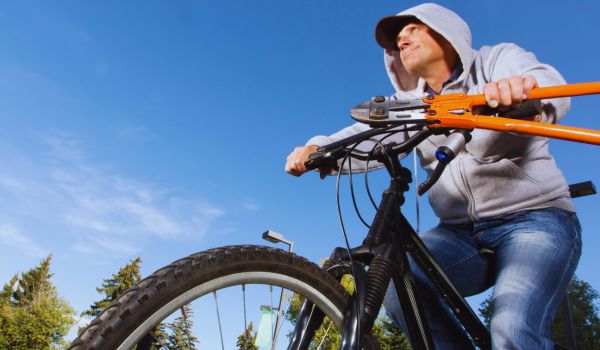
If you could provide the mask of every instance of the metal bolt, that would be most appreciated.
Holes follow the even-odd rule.
[[[381,103],[381,102],[385,102],[385,97],[383,96],[375,96],[374,98],[374,102]]]
[[[436,115],[436,111],[434,110],[428,110],[427,113],[432,116]]]

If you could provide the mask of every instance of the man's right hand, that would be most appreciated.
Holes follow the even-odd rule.
[[[304,163],[309,160],[310,155],[316,152],[319,146],[313,145],[308,146],[303,146],[295,147],[294,151],[288,155],[286,164],[285,168],[286,172],[292,175],[297,176],[304,174],[307,170]],[[327,168],[325,169],[318,169],[320,173],[320,177],[323,179],[331,172],[332,168]]]

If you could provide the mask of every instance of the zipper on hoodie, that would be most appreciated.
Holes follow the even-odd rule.
[[[479,221],[479,217],[477,213],[474,195],[470,187],[466,173],[464,170],[464,166],[463,157],[457,157],[459,162],[458,166],[458,170],[461,178],[461,182],[463,186],[464,191],[467,195],[468,205],[468,215],[470,220],[474,222]]]

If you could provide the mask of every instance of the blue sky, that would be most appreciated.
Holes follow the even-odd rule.
[[[375,95],[393,93],[383,67],[382,51],[372,38],[376,20],[419,3],[414,1],[239,1],[154,1],[136,2],[94,1],[78,2],[10,1],[0,4],[0,209],[0,283],[38,263],[46,254],[53,254],[54,281],[63,296],[80,312],[98,297],[94,288],[131,259],[142,256],[144,275],[193,252],[227,244],[260,243],[263,230],[274,229],[296,242],[296,252],[317,261],[343,242],[336,215],[334,179],[320,180],[313,173],[298,179],[283,173],[286,154],[315,134],[328,134],[351,123],[349,108]],[[569,82],[600,81],[597,3],[550,1],[541,6],[533,1],[442,2],[465,18],[471,26],[474,47],[502,42],[516,42],[558,69]],[[599,147],[552,140],[551,149],[569,182],[590,180],[600,185]],[[584,249],[577,274],[600,291],[597,249],[600,245],[596,216],[600,196],[576,199],[583,230]],[[576,97],[564,124],[600,130],[600,115],[596,106],[600,96]],[[359,244],[363,230],[349,210],[345,211],[353,244]],[[421,227],[431,227],[436,221],[423,198]],[[384,174],[373,175],[373,186],[381,191],[387,182]],[[415,218],[412,196],[405,210],[409,218]]]

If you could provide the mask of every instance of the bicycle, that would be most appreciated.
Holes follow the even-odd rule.
[[[436,168],[418,190],[421,195],[434,185],[444,169],[469,141],[471,129],[481,128],[557,138],[600,145],[600,132],[596,131],[522,120],[472,114],[474,107],[486,105],[483,95],[456,94],[418,100],[398,101],[379,96],[354,108],[351,113],[354,119],[371,125],[372,129],[320,148],[307,163],[307,167],[343,166],[351,157],[368,162],[377,161],[383,164],[391,178],[389,187],[384,192],[373,221],[362,245],[355,247],[336,248],[322,267],[294,254],[270,247],[241,245],[215,248],[178,260],[147,277],[117,299],[94,320],[71,345],[70,349],[130,349],[167,316],[192,300],[212,293],[216,301],[218,291],[231,286],[258,284],[275,285],[299,294],[305,298],[289,337],[288,349],[307,349],[326,316],[341,331],[341,349],[377,349],[371,330],[380,310],[388,285],[393,281],[408,328],[408,334],[414,349],[430,349],[434,348],[408,263],[408,253],[427,274],[477,347],[489,350],[491,341],[489,332],[443,272],[401,211],[405,194],[411,181],[411,171],[401,166],[398,155],[412,151],[419,143],[433,135],[448,134],[446,144],[438,148]],[[600,93],[600,82],[533,89],[530,102],[537,99]],[[352,274],[356,286],[355,293],[349,295],[338,283],[345,274]],[[384,139],[396,132],[415,132],[402,143],[383,143]],[[511,113],[512,117],[529,116],[536,108],[534,101]],[[361,141],[376,138],[375,145],[370,151],[361,151],[356,148]]]

